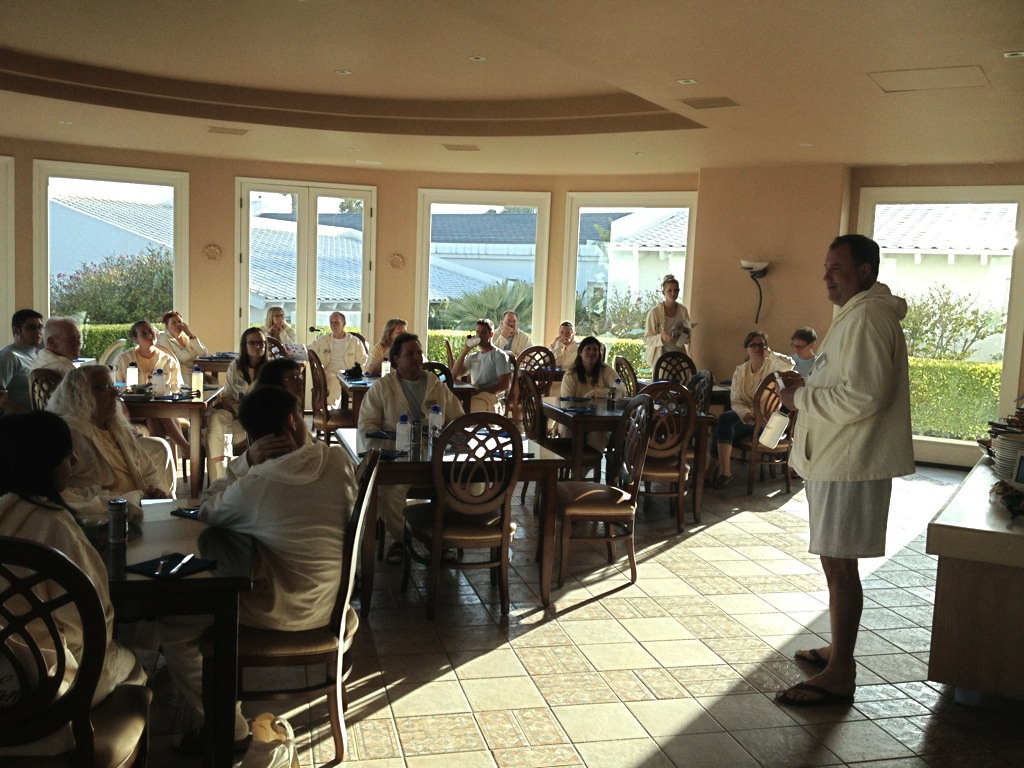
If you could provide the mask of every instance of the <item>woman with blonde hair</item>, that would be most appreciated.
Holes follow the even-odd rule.
[[[124,498],[136,504],[142,499],[174,498],[175,469],[168,444],[160,438],[138,438],[119,404],[117,389],[106,365],[89,365],[73,370],[66,375],[49,400],[47,410],[62,417],[72,431],[74,451],[78,458],[67,481],[67,498],[70,504],[81,511],[103,512],[109,499]]]
[[[392,318],[387,321],[381,334],[380,340],[371,350],[368,357],[369,364],[365,372],[370,375],[380,375],[382,363],[389,358],[391,347],[395,339],[401,334],[407,332],[408,324],[404,319]]]
[[[688,345],[690,340],[691,326],[689,315],[686,306],[677,301],[680,291],[680,284],[673,274],[666,274],[661,284],[661,289],[664,300],[656,305],[648,314],[644,336],[645,350],[645,359],[649,367],[653,368],[658,358],[667,351],[680,351],[688,354]]]
[[[275,339],[283,345],[288,344],[297,344],[297,335],[295,329],[286,321],[284,308],[280,306],[273,306],[268,309],[262,329],[266,335]]]

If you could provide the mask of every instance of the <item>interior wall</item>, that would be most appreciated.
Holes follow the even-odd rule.
[[[710,368],[718,379],[729,378],[744,358],[743,340],[747,332],[756,329],[766,332],[772,349],[789,355],[791,334],[797,327],[810,326],[823,338],[833,312],[822,283],[822,265],[827,245],[843,230],[849,179],[848,168],[838,165],[702,169],[699,181],[691,317],[698,325],[693,335],[692,352],[697,366]],[[738,262],[742,259],[769,262],[767,275],[759,281],[764,295],[759,320],[755,322],[758,302],[757,287]]]

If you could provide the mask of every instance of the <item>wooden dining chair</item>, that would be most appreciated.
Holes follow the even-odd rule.
[[[440,362],[434,361],[427,361],[423,363],[422,370],[427,371],[432,373],[451,390],[454,389],[454,378],[449,367]]]
[[[638,492],[653,425],[654,402],[649,395],[639,394],[630,401],[619,420],[612,442],[606,475],[609,480],[607,484],[578,481],[559,482],[556,491],[556,507],[562,518],[561,539],[561,562],[558,583],[562,587],[567,573],[570,544],[573,539],[593,539],[607,542],[608,562],[613,562],[617,542],[624,542],[630,567],[631,582],[635,583],[637,575],[633,534]]]
[[[686,385],[694,401],[698,413],[704,414],[708,414],[711,403],[711,396],[715,381],[714,376],[711,371],[706,369],[698,371],[692,375]]]
[[[351,410],[333,409],[328,408],[328,390],[325,369],[317,353],[310,349],[308,353],[308,363],[312,386],[311,402],[313,414],[312,425],[316,437],[322,439],[329,444],[336,429],[355,426]]]
[[[345,684],[352,672],[352,656],[349,652],[360,624],[358,613],[350,606],[356,580],[360,545],[377,476],[380,448],[373,448],[365,455],[357,471],[357,492],[351,514],[346,524],[343,547],[339,555],[340,581],[329,623],[322,627],[310,630],[288,631],[239,626],[237,690],[238,700],[298,699],[326,694],[336,762],[344,761],[347,754],[347,732],[344,715],[349,703]],[[322,667],[323,675],[258,676],[261,681],[272,680],[273,688],[256,688],[246,684],[248,678],[244,673],[247,668]],[[212,666],[216,662],[210,637],[203,637],[203,684],[213,679]],[[204,686],[204,700],[211,702],[213,692]]]
[[[369,348],[368,343],[364,336],[357,332],[349,331],[349,333],[358,340],[361,344],[365,355],[369,355]]]
[[[688,453],[694,438],[697,422],[697,410],[692,396],[686,387],[675,382],[655,382],[645,387],[640,393],[650,395],[654,402],[653,426],[645,464],[642,473],[644,508],[647,509],[651,498],[660,497],[675,500],[669,507],[670,515],[674,514],[677,520],[677,531],[682,532],[685,524],[684,503],[685,490],[688,483],[692,458],[688,459]],[[655,490],[654,484],[668,486],[662,491]]]
[[[784,435],[775,448],[769,448],[759,442],[758,437],[764,429],[769,418],[783,406],[778,393],[778,385],[774,375],[769,375],[762,380],[755,391],[753,402],[753,409],[755,421],[753,434],[737,438],[735,446],[748,461],[748,473],[747,494],[752,496],[753,490],[755,468],[760,468],[760,479],[764,481],[764,471],[767,466],[773,477],[775,468],[782,469],[785,481],[786,493],[790,493],[792,486],[792,474],[789,464],[789,459],[792,446],[792,432],[797,416],[797,410],[788,411],[790,423]],[[801,377],[794,370],[780,373],[784,385],[799,384]]]
[[[556,366],[554,356],[549,348],[537,345],[526,348],[515,360],[514,373],[508,396],[509,408],[506,415],[516,423],[521,422],[520,391],[518,383],[520,379],[518,372],[525,371],[534,381],[541,396],[549,396]]]
[[[629,360],[625,357],[620,355],[615,357],[614,366],[617,376],[621,381],[625,389],[626,397],[632,398],[638,394],[639,388],[638,382],[635,370]]]
[[[677,382],[685,385],[697,371],[695,363],[686,353],[679,351],[670,351],[661,355],[655,363],[652,376],[655,381],[668,381]]]
[[[148,716],[153,693],[143,685],[120,684],[100,703],[93,707],[93,699],[106,657],[107,629],[105,609],[91,579],[64,554],[39,542],[0,536],[0,657],[9,665],[6,694],[0,701],[0,746],[15,752],[0,758],[3,767],[73,766],[77,768],[107,768],[145,764],[148,747]],[[15,749],[51,735],[69,725],[75,746],[57,757],[17,756]],[[77,625],[81,630],[81,647],[72,658],[61,633],[61,623]],[[66,685],[65,674],[73,679]]]
[[[454,367],[455,358],[450,340],[446,336],[443,340],[446,352],[447,358],[447,364],[450,368]]]
[[[267,351],[269,359],[275,359],[289,356],[283,344],[277,338],[267,335],[266,337]]]
[[[413,560],[428,566],[426,605],[428,618],[433,619],[441,568],[490,570],[492,585],[498,585],[502,616],[509,613],[510,604],[508,579],[511,541],[516,529],[512,516],[512,498],[523,460],[523,443],[512,421],[492,413],[481,412],[464,415],[452,421],[442,432],[434,448],[431,468],[437,498],[428,503],[407,506],[404,530],[405,555],[401,590],[407,590]],[[466,559],[464,554],[453,560],[443,560],[445,550],[484,550],[487,554],[480,558]]]
[[[61,374],[51,369],[38,368],[30,371],[29,377],[30,393],[30,399],[33,410],[44,410],[53,392],[61,382],[63,378]]]

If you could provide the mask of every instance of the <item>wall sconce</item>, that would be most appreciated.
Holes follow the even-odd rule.
[[[761,287],[758,279],[766,276],[768,270],[769,262],[765,261],[756,261],[740,260],[741,269],[748,272],[757,287],[759,299],[757,311],[755,317],[755,326],[759,321],[759,316],[762,305],[763,296]]]

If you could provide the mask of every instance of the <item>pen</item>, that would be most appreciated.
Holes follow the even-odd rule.
[[[182,567],[194,557],[194,553],[190,553],[182,558],[180,562],[169,571],[169,575],[173,575],[177,573]]]

